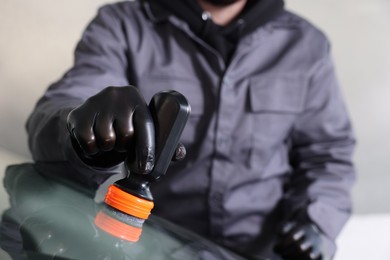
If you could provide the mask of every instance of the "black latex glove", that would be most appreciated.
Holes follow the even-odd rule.
[[[81,105],[70,112],[67,119],[68,129],[71,134],[73,146],[83,161],[92,166],[105,167],[113,166],[125,160],[127,168],[137,173],[146,174],[153,169],[155,157],[155,133],[153,120],[146,103],[144,99],[136,87],[129,86],[124,87],[107,87],[96,95],[91,97]],[[184,157],[185,151],[183,146],[179,146],[177,150],[179,154],[178,157]]]
[[[291,219],[284,224],[277,240],[274,250],[277,253],[284,259],[289,260],[293,260],[297,259],[302,260],[326,260],[330,259],[325,250],[324,249],[324,241],[325,237],[315,224],[313,223],[306,217],[299,216]]]

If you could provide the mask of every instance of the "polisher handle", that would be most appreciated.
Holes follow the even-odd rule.
[[[156,137],[156,156],[154,168],[151,173],[146,176],[151,181],[156,181],[165,174],[174,154],[184,128],[191,111],[190,105],[185,97],[180,93],[173,90],[159,92],[154,95],[149,105],[152,116],[154,120]]]

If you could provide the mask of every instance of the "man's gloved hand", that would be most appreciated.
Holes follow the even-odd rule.
[[[155,131],[152,117],[148,107],[144,99],[136,87],[129,86],[124,87],[108,87],[88,99],[81,105],[70,112],[67,119],[67,126],[71,136],[73,146],[82,160],[89,165],[100,167],[111,167],[125,160],[128,168],[133,172],[143,174],[147,174],[153,169],[155,157]],[[177,151],[177,157],[185,157],[185,151],[183,146],[178,146]]]
[[[315,224],[311,222],[309,217],[300,215],[302,216],[292,218],[284,224],[280,233],[274,249],[274,251],[284,259],[289,260],[293,260],[297,259],[302,260],[328,260],[330,258],[324,248],[324,241],[325,237]]]

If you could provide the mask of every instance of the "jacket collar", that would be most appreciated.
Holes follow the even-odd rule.
[[[142,0],[142,6],[145,13],[149,20],[154,23],[158,23],[167,21],[170,15],[170,12],[169,12],[164,8],[153,1],[146,0]]]

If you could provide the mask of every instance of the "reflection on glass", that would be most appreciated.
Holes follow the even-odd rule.
[[[138,242],[141,235],[142,231],[143,220],[121,213],[122,212],[112,210],[107,207],[98,212],[95,218],[95,225],[104,231],[110,234],[115,237],[131,242]]]
[[[0,227],[0,246],[14,259],[136,259],[146,260],[159,259],[241,259],[240,257],[231,253],[220,247],[169,222],[152,215],[145,223],[141,220],[111,209],[104,204],[96,203],[93,198],[94,193],[69,182],[64,182],[52,177],[57,175],[51,172],[38,171],[33,163],[7,167],[4,179],[4,187],[9,195],[9,199],[11,207],[3,212]]]

